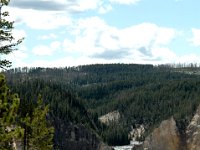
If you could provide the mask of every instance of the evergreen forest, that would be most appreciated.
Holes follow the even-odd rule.
[[[167,64],[163,65],[133,64],[98,64],[59,68],[43,68],[39,67],[27,68],[29,67],[7,69],[12,66],[12,62],[6,56],[19,48],[18,46],[24,39],[15,39],[13,34],[14,22],[9,19],[9,12],[1,8],[9,5],[10,0],[1,0],[0,3],[0,94],[0,150],[8,150],[17,149],[16,145],[20,145],[20,149],[27,150],[64,150],[68,149],[73,150],[88,150],[99,149],[100,146],[107,146],[124,145],[129,144],[131,138],[129,134],[131,130],[141,125],[145,128],[144,134],[136,140],[142,141],[148,136],[151,131],[160,124],[160,122],[173,116],[182,135],[200,103],[200,67],[196,64]],[[120,114],[118,120],[109,121],[109,123],[102,122],[99,118],[111,112],[117,112]]]
[[[17,68],[5,71],[7,82],[12,92],[19,94],[20,100],[19,110],[21,114],[26,114],[32,110],[36,102],[38,95],[40,95],[46,105],[49,105],[49,111],[47,119],[55,129],[54,138],[54,148],[61,148],[65,135],[62,129],[72,124],[82,125],[109,145],[122,145],[129,144],[129,140],[128,134],[131,129],[143,124],[145,127],[145,134],[138,140],[143,140],[145,136],[163,120],[170,118],[172,115],[176,120],[180,131],[184,130],[190,120],[196,109],[200,103],[200,75],[199,77],[200,68],[192,65],[188,66],[180,66],[160,65],[156,66],[150,65],[126,64],[97,64],[91,65],[73,67],[59,68]],[[100,122],[99,117],[115,110],[119,111],[121,119],[117,122],[112,122],[108,125]]]

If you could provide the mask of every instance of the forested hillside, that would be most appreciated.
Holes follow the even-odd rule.
[[[180,130],[184,130],[200,102],[200,78],[198,74],[199,67],[189,67],[175,68],[165,65],[158,66],[148,65],[124,64],[99,64],[97,65],[92,65],[63,68],[16,68],[5,72],[9,86],[13,92],[18,92],[21,99],[20,108],[22,111],[28,109],[40,93],[46,104],[50,104],[49,120],[55,128],[55,136],[54,134],[55,147],[62,147],[64,134],[66,134],[59,130],[62,123],[62,128],[66,127],[70,124],[82,125],[110,145],[121,145],[129,143],[128,134],[130,130],[138,125],[143,124],[146,130],[144,137],[156,126],[163,120],[168,118],[173,115],[176,120]],[[119,111],[121,117],[119,122],[113,122],[108,125],[100,123],[98,119],[100,116],[115,110]]]

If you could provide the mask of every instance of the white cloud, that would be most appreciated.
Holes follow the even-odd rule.
[[[75,36],[76,37],[74,41],[67,39],[64,42],[64,49],[68,51],[75,51],[88,56],[96,52],[102,52],[103,49],[100,47],[96,46],[96,41],[98,37],[98,34],[103,31],[101,30],[106,28],[106,23],[97,17],[91,17],[93,18],[83,19],[79,20],[74,28],[74,31],[72,31],[73,36]]]
[[[138,47],[149,46],[153,44],[158,45],[162,45],[160,44],[167,45],[176,35],[176,30],[171,28],[160,27],[155,24],[149,23],[143,23],[141,24],[132,26],[121,30],[120,35],[121,43],[123,47]]]
[[[72,25],[72,15],[78,13],[83,13],[90,10],[95,11],[101,14],[104,14],[110,11],[115,8],[112,7],[114,3],[121,4],[127,4],[127,5],[136,3],[141,0],[111,0],[107,1],[101,0],[74,0],[76,1],[68,0],[18,0],[16,1],[11,1],[11,5],[7,8],[10,13],[11,19],[11,20],[15,20],[17,24],[25,24],[29,27],[33,29],[40,29],[44,30],[55,29],[60,27]]]
[[[135,4],[141,0],[108,0],[112,3],[116,3],[123,4]]]
[[[169,61],[176,58],[175,53],[167,47],[170,42],[176,37],[177,33],[175,29],[163,27],[160,27],[155,24],[149,23],[144,23],[120,29],[107,25],[104,20],[97,17],[93,17],[85,19],[81,19],[74,28],[76,28],[71,32],[75,39],[73,40],[65,39],[63,45],[65,50],[71,52],[78,52],[81,56],[99,58],[106,59],[106,60],[110,59],[114,60],[118,59],[118,61],[126,59],[132,60],[134,62],[137,56],[137,61],[146,61],[151,62],[156,61],[160,59],[159,62],[164,61]]]
[[[35,55],[42,56],[47,56],[52,55],[53,52],[52,49],[51,50],[48,46],[42,45],[38,45],[40,46],[35,46],[32,51]]]
[[[31,67],[58,67],[75,66],[82,65],[95,64],[99,64],[118,63],[129,63],[146,64],[150,64],[148,63],[155,64],[162,64],[169,63],[169,61],[165,59],[166,60],[153,60],[155,61],[147,60],[143,60],[138,57],[140,54],[136,52],[135,55],[134,53],[135,59],[132,58],[132,57],[120,59],[121,60],[114,59],[116,60],[109,60],[93,58],[84,56],[76,58],[70,56],[68,57],[64,57],[54,60],[49,61],[47,60],[34,60],[34,61],[30,63],[26,63],[20,60],[16,61],[13,63],[13,67],[20,67],[24,66]],[[185,55],[178,57],[176,55],[176,59],[170,62],[171,63],[194,63],[198,63],[200,59],[200,56],[198,56],[194,54],[188,54],[190,55]],[[167,57],[166,55],[165,58]]]
[[[115,39],[115,34],[108,32],[103,32],[100,36],[98,44],[105,49],[113,50],[121,48],[120,47],[120,42],[119,44],[118,34]]]
[[[197,47],[200,46],[200,29],[196,29],[194,28],[192,29],[193,37],[190,39],[189,40],[193,45]]]
[[[75,11],[79,12],[80,11],[93,10],[98,8],[98,5],[100,5],[100,1],[102,0],[78,0],[76,4],[72,6],[71,7],[72,10]]]
[[[52,49],[56,50],[60,48],[61,44],[61,42],[57,41],[55,41],[50,44],[51,49]]]
[[[56,51],[60,49],[61,43],[59,41],[55,41],[51,43],[50,46],[42,45],[35,46],[32,50],[32,51],[35,55],[42,56],[50,56]]]
[[[169,53],[170,54],[168,58],[171,56],[175,57],[174,59],[170,60],[170,63],[167,59],[167,56],[162,56],[166,59],[162,60],[153,60],[155,61],[149,60],[147,59],[143,60],[139,57],[140,55],[136,50],[134,54],[135,58],[133,60],[133,57],[123,58],[119,60],[118,59],[112,60],[108,60],[97,58],[93,58],[84,56],[76,58],[72,57],[73,56],[66,57],[62,57],[58,59],[49,61],[47,60],[34,60],[34,61],[30,63],[26,63],[20,60],[16,61],[14,61],[13,66],[16,67],[20,67],[24,66],[31,67],[58,67],[75,66],[82,65],[95,64],[99,64],[118,63],[128,63],[147,64],[156,64],[175,63],[198,63],[200,59],[200,56],[193,54],[184,55],[179,57],[178,56],[174,56],[174,55],[169,49],[163,51],[168,51]]]
[[[169,44],[174,37],[179,34],[180,34],[179,32],[174,30],[175,29],[169,28],[161,28],[163,27],[159,28],[156,34],[156,38],[155,43],[157,44],[161,44],[165,45]]]
[[[19,50],[13,51],[9,56],[9,58],[13,60],[17,59],[21,59],[22,60],[27,58],[29,56],[26,54],[27,48],[25,46],[21,46],[20,48],[19,46]]]
[[[105,28],[106,26],[107,28],[107,26],[106,22],[98,17],[88,17],[90,18],[81,19],[77,22],[77,26],[74,27],[78,27],[79,30],[85,29],[89,30],[92,29],[96,29],[94,30],[99,31]]]
[[[112,10],[114,8],[109,4],[105,5],[103,5],[99,8],[98,12],[101,14],[104,14]]]
[[[13,16],[9,19],[11,20],[15,20],[17,24],[22,25],[20,24],[25,24],[32,29],[38,29],[47,30],[59,28],[59,27],[71,25],[72,21],[70,16],[64,12],[45,11],[36,10],[30,9],[22,9],[9,7],[8,11],[10,12],[10,16]]]
[[[165,47],[153,47],[152,50],[152,54],[155,59],[157,58],[161,60],[163,62],[167,63],[175,61],[177,58],[176,54],[171,50],[169,48]]]
[[[56,14],[52,13],[52,14],[41,12],[33,12],[35,13],[30,13],[30,15],[28,18],[27,16],[23,16],[26,24],[30,27],[34,29],[41,29],[45,30],[54,29],[58,28],[62,26],[67,26],[71,24],[71,19],[63,14],[61,12],[60,14],[54,13]],[[38,17],[39,16],[41,17]]]
[[[156,25],[152,24],[148,24],[144,23],[142,24],[129,27],[126,28],[120,31],[120,36],[119,34],[120,39],[120,43],[122,47],[133,48],[145,46],[148,46],[155,38],[157,29]]]
[[[51,11],[55,11],[59,12],[60,11],[64,11],[67,13],[72,13],[81,12],[85,11],[98,9],[103,3],[106,3],[102,0],[65,0],[20,0],[16,1],[11,1],[10,5],[13,7],[19,8],[22,9],[29,9],[33,10],[46,11],[50,12]]]
[[[111,63],[114,61],[108,61],[110,60],[105,61],[104,59],[97,59],[83,56],[83,57],[78,58],[70,57],[63,57],[56,60],[51,61],[45,60],[36,60],[31,63],[27,64],[28,63],[23,63],[25,64],[21,66],[36,67],[59,67],[74,66],[83,65],[102,63],[101,64]]]
[[[25,30],[19,29],[15,29],[11,32],[13,33],[13,37],[17,40],[21,39],[26,37],[26,33]]]
[[[28,58],[27,49],[28,48],[23,45],[22,45],[20,46],[19,46],[18,50],[14,51],[8,55],[7,54],[6,59],[10,60],[11,61],[13,66],[16,67],[25,66],[24,60]]]
[[[48,64],[50,66],[70,65],[70,66],[74,65],[96,63],[124,62],[125,63],[165,63],[170,62],[199,60],[199,56],[192,54],[179,57],[168,47],[172,41],[176,37],[178,33],[175,29],[159,26],[153,23],[143,23],[123,28],[119,28],[108,25],[105,21],[97,17],[82,18],[83,16],[87,16],[94,12],[104,14],[114,9],[116,5],[133,5],[142,0],[110,0],[106,1],[102,0],[27,0],[12,1],[13,5],[7,8],[10,13],[11,19],[16,21],[17,26],[26,24],[30,29],[27,33],[33,33],[33,29],[40,29],[36,35],[42,30],[50,30],[49,34],[38,37],[38,39],[32,42],[37,42],[37,40],[48,40],[43,42],[47,42],[51,40],[61,40],[59,41],[53,41],[48,44],[40,44],[34,43],[35,45],[32,50],[32,53],[38,56],[49,56],[54,55],[55,51],[63,49],[62,53],[73,54],[69,57],[63,58],[63,56],[59,59],[51,62],[47,61],[42,61],[44,65]],[[200,29],[192,29],[193,37],[190,41],[194,46],[200,46]],[[13,54],[12,58],[23,64],[23,60],[27,58],[26,51],[19,51]],[[18,39],[22,37],[26,37],[26,32],[23,30],[14,30],[14,36]],[[41,61],[35,61],[30,65],[37,65],[41,64]],[[27,29],[23,26],[20,26],[20,28]],[[63,32],[61,35],[61,30],[57,30],[61,28]],[[85,11],[87,14],[82,15]],[[17,57],[13,58],[15,54]]]
[[[64,50],[69,52],[73,52],[74,48],[74,44],[71,40],[67,39],[65,39],[62,46],[63,46]]]
[[[15,7],[23,9],[28,9],[44,11],[64,11],[68,13],[81,12],[87,11],[90,10],[99,10],[100,13],[104,13],[111,9],[113,3],[122,4],[127,4],[125,5],[134,4],[141,0],[110,0],[106,1],[102,0],[63,0],[18,0],[16,1],[11,1],[10,5],[13,7]]]
[[[192,63],[199,63],[200,59],[200,55],[199,57],[197,54],[190,53],[192,54],[185,55],[178,57],[177,58],[175,62],[178,63],[189,63],[187,64]]]
[[[51,34],[40,36],[37,38],[40,40],[45,40],[52,39],[56,39],[57,37],[57,35],[53,33],[49,33]]]
[[[80,56],[75,56],[79,59],[75,60],[72,56],[69,60],[73,59],[74,60],[67,63],[73,63],[74,65],[89,62],[87,63],[103,62],[103,60],[106,62],[123,62],[134,63],[138,62],[143,63],[158,63],[175,61],[177,59],[176,55],[173,51],[168,48],[168,44],[176,37],[177,33],[175,29],[157,26],[156,24],[150,23],[145,23],[134,25],[124,28],[120,28],[113,27],[109,25],[103,20],[98,17],[89,17],[91,18],[82,19],[78,20],[69,33],[74,38],[67,38],[62,41],[54,41],[48,45],[39,45],[35,46],[32,50],[33,54],[40,56],[49,56],[53,55],[55,51],[63,49],[63,52],[69,53],[73,55],[77,54]],[[50,33],[49,35],[41,37],[41,39],[47,39],[48,36],[54,38],[56,38],[56,35]],[[57,63],[51,64],[58,64],[62,61],[57,60]],[[64,61],[64,58],[59,58]],[[48,65],[51,65],[50,61]]]

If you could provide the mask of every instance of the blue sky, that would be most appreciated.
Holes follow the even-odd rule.
[[[15,28],[13,32],[15,38],[26,37],[23,42],[19,47],[19,49],[7,57],[13,62],[13,67],[33,66],[50,67],[61,67],[100,63],[139,63],[146,64],[181,63],[200,63],[200,22],[199,18],[200,10],[199,8],[200,4],[200,0],[110,0],[11,0],[9,7],[3,8],[10,12],[10,19],[15,21]]]

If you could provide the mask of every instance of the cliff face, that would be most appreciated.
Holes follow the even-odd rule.
[[[134,149],[137,150],[143,150],[141,149],[150,150],[200,150],[200,106],[199,106],[193,118],[190,123],[187,127],[184,136],[185,134],[184,138],[182,134],[181,136],[176,125],[176,123],[173,117],[169,119],[162,122],[158,128],[154,129],[154,130],[145,140],[142,146]]]
[[[118,122],[120,118],[120,114],[119,111],[115,111],[111,112],[107,113],[109,114],[104,115],[99,118],[100,122],[104,123],[105,124],[109,125],[110,122]]]
[[[180,136],[177,129],[175,119],[174,121],[173,117],[168,120],[163,121],[158,128],[154,129],[154,130],[146,139],[143,145],[144,150],[145,149],[152,150],[176,150],[180,149]]]
[[[197,110],[195,115],[194,116],[192,120],[188,126],[186,130],[187,146],[188,150],[200,150],[200,105]]]
[[[144,125],[139,125],[138,127],[133,129],[132,127],[132,131],[129,132],[129,139],[132,139],[132,141],[136,141],[136,139],[138,139],[142,138],[142,137],[144,134],[145,130]]]

